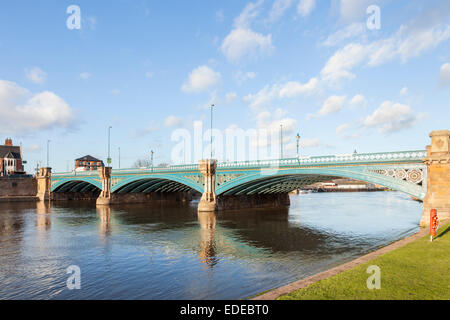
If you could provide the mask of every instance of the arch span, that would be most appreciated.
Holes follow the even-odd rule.
[[[197,191],[203,194],[203,185],[200,184],[191,179],[177,175],[159,174],[153,174],[149,175],[136,175],[129,177],[120,178],[112,177],[112,184],[111,193],[135,193],[142,192],[140,193],[157,192],[171,192],[188,191],[192,189]]]
[[[281,168],[277,171],[271,174],[264,174],[264,170],[259,170],[253,173],[243,175],[219,186],[216,190],[216,195],[280,193],[285,193],[296,189],[304,185],[325,181],[337,178],[349,178],[379,185],[408,194],[416,198],[423,200],[426,194],[426,181],[422,181],[422,185],[403,180],[396,177],[384,175],[377,172],[380,168],[378,167],[354,166],[356,167],[341,167],[309,168]]]
[[[51,192],[81,192],[94,191],[101,190],[102,187],[101,182],[94,180],[90,178],[85,178],[79,177],[81,178],[76,178],[68,180],[66,179],[53,181],[51,188]]]

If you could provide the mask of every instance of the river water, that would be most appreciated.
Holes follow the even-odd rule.
[[[250,210],[213,214],[197,214],[195,202],[184,206],[165,206],[131,205],[108,208],[96,208],[95,203],[68,202],[48,205],[37,203],[0,203],[0,299],[242,299],[263,291],[309,276],[362,255],[367,252],[417,231],[423,205],[398,192],[372,192],[368,193],[320,193],[292,195],[290,208],[273,210]],[[69,290],[66,284],[68,277],[67,268],[74,265],[80,268],[80,289]]]

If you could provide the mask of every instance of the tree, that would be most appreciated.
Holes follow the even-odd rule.
[[[138,161],[137,159],[133,165],[134,168],[151,167],[151,162],[149,160],[145,159],[138,159]]]

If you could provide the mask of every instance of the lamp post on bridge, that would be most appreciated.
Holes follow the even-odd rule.
[[[47,169],[49,166],[49,145],[51,140],[47,140]]]
[[[280,159],[283,159],[283,126],[284,125],[280,124]]]
[[[112,126],[109,126],[108,129],[108,154],[107,163],[109,167],[111,164],[110,148],[110,134]]]
[[[154,151],[152,150],[150,151],[151,157],[151,172],[153,172],[153,159]]]
[[[211,125],[210,130],[210,146],[211,150],[210,159],[214,158],[213,157],[213,142],[212,144],[213,138],[213,131],[212,133],[213,127],[213,107],[216,105],[212,104],[211,105],[211,115],[210,120],[211,118],[210,125]]]
[[[299,133],[297,133],[296,138],[297,155],[297,159],[299,156],[299,145],[300,137]]]
[[[118,157],[119,155],[118,160],[118,164],[120,170],[121,167],[121,151],[119,146],[118,149]]]

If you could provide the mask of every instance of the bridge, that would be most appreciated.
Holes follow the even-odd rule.
[[[289,205],[289,192],[304,186],[337,178],[349,178],[379,185],[405,193],[424,202],[424,214],[422,224],[426,223],[429,209],[437,208],[441,216],[450,216],[450,130],[431,132],[432,144],[425,150],[419,150],[395,152],[337,155],[291,158],[285,159],[232,162],[218,162],[213,159],[201,160],[199,164],[179,165],[138,169],[114,169],[104,166],[97,171],[56,173],[51,174],[51,168],[41,168],[38,177],[38,196],[43,200],[62,200],[97,199],[97,205],[106,205],[135,202],[190,201],[194,191],[202,195],[198,207],[199,211],[211,211],[232,209],[281,206]]]

